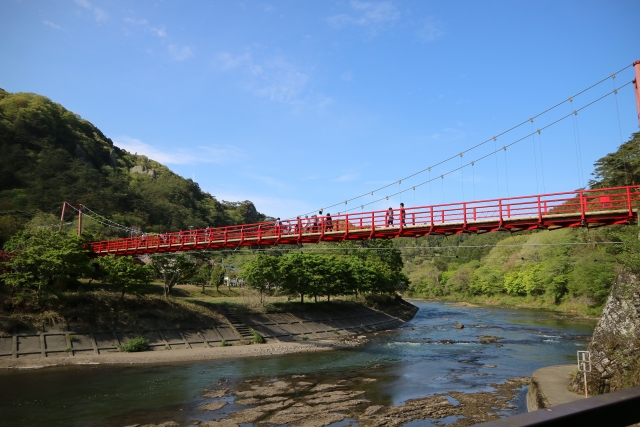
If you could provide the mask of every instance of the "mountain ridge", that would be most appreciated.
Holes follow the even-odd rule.
[[[93,124],[44,96],[25,92],[11,93],[0,89],[0,170],[0,245],[21,228],[39,212],[56,214],[64,201],[85,205],[121,224],[150,232],[158,232],[193,227],[217,226],[264,221],[269,217],[259,212],[251,201],[230,202],[222,201],[204,190],[193,180],[179,176],[166,166],[143,155],[128,152],[118,147]],[[116,231],[104,229],[96,237],[116,237]]]

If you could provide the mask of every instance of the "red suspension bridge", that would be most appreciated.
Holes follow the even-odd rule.
[[[232,249],[243,247],[254,247],[354,240],[383,239],[437,235],[445,236],[464,233],[477,234],[502,231],[516,232],[530,230],[576,227],[595,227],[618,224],[629,224],[637,220],[640,197],[640,184],[620,187],[503,198],[412,207],[338,214],[333,216],[323,215],[272,222],[267,222],[154,234],[89,243],[87,247],[95,256],[147,254],[199,250]],[[636,78],[565,116],[501,148],[506,152],[507,148],[573,115],[611,94],[617,95],[619,89],[633,83],[640,125],[640,60],[622,70],[633,66]],[[605,79],[535,116],[536,118],[548,112],[605,81],[617,77],[615,73]],[[77,207],[64,202],[61,220],[63,221],[67,205],[79,212],[78,233],[82,227],[83,206]],[[134,231],[84,208],[98,217],[97,221],[109,226],[116,226],[128,231]],[[495,151],[443,174],[440,178],[495,154]],[[534,123],[532,118],[490,139],[494,141],[500,136],[529,122]],[[485,144],[488,140],[459,153],[460,159],[465,153]],[[427,170],[432,171],[430,167],[403,179],[410,178]],[[456,155],[433,166],[448,162]],[[354,201],[362,195],[344,202]],[[431,180],[413,187],[428,184]],[[393,183],[374,191],[385,189]]]
[[[637,220],[637,206],[640,199],[640,185],[613,188],[502,198],[496,199],[384,210],[278,221],[181,231],[94,242],[87,244],[91,253],[98,256],[147,254],[184,251],[282,245],[294,245],[303,243],[336,242],[348,240],[389,239],[400,237],[421,237],[431,235],[449,235],[465,233],[477,234],[502,231],[516,232],[525,230],[552,229],[571,227],[595,227],[618,224],[629,224]]]

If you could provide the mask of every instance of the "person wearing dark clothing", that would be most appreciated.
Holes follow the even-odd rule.
[[[332,231],[333,229],[333,222],[330,213],[327,213],[325,221],[326,227],[325,226],[326,231]]]
[[[402,227],[406,226],[406,212],[404,207],[404,203],[400,203],[400,222]]]
[[[388,227],[392,227],[394,224],[394,213],[392,208],[389,208],[386,214],[386,226]]]

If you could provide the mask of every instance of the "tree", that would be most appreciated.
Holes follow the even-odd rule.
[[[152,271],[149,266],[135,264],[131,256],[118,256],[110,255],[99,259],[99,264],[102,268],[104,272],[104,281],[117,287],[121,292],[121,301],[124,301],[125,292],[132,294],[138,294],[143,292],[145,288],[150,284]]]
[[[193,278],[194,282],[202,286],[202,291],[204,294],[205,286],[215,286],[217,292],[220,286],[224,283],[225,270],[222,264],[215,263],[212,259],[202,264]]]
[[[632,185],[640,182],[640,131],[633,134],[630,140],[620,146],[616,152],[608,154],[594,163],[594,171],[593,173],[594,179],[588,183],[593,188],[602,188],[627,185]]]
[[[155,255],[151,257],[151,265],[156,277],[162,280],[164,285],[164,294],[166,298],[170,294],[173,287],[192,276],[195,271],[195,262],[184,254],[179,254],[177,255]]]
[[[365,290],[371,292],[391,293],[404,290],[409,283],[409,279],[402,271],[404,265],[401,251],[393,248],[393,242],[389,240],[371,239],[373,240],[358,242],[341,242],[337,246],[345,249],[345,254],[357,257],[367,264],[369,268],[373,268],[376,272],[377,277],[375,282],[367,281],[368,289]],[[366,250],[370,247],[377,250]]]
[[[263,305],[263,294],[270,292],[276,287],[280,280],[281,275],[279,261],[278,257],[264,254],[259,254],[243,266],[242,278],[253,288],[259,290],[260,294],[260,301]]]
[[[22,231],[12,237],[4,246],[5,250],[13,253],[12,257],[4,263],[8,270],[0,274],[0,278],[8,285],[12,287],[12,295],[33,292],[38,303],[43,294],[51,291],[57,282],[75,281],[89,269],[89,259],[87,251],[83,249],[81,239],[44,229],[32,233]]]
[[[289,253],[281,257],[279,265],[279,270],[282,283],[283,293],[290,295],[300,295],[300,303],[304,303],[304,296],[307,290],[307,283],[309,283],[310,279],[304,260],[304,254],[298,253]]]

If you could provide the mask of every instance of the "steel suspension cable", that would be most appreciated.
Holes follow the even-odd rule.
[[[537,114],[532,117],[534,119],[543,115],[566,103],[567,102],[603,83],[614,75],[619,73],[634,65],[630,64],[625,67],[584,89],[572,96]],[[467,149],[462,151],[462,153],[466,153],[482,146],[489,142],[493,139],[494,141],[498,138],[526,124],[531,119],[528,119],[498,134]],[[409,179],[417,175],[421,174],[430,169],[448,162],[457,157],[457,155],[454,155],[426,168],[400,179],[400,181]],[[376,192],[392,186],[397,180],[391,183],[346,200],[344,203],[362,198],[370,193]],[[339,206],[344,202],[340,202],[321,209],[327,209]],[[314,213],[316,210],[306,213],[306,215]]]
[[[538,129],[533,133],[542,133],[540,132],[572,116],[576,116],[578,112],[585,109],[611,95],[613,91],[608,93],[556,120]],[[497,153],[518,143],[531,137],[532,133],[525,136],[491,152],[472,161],[474,162],[474,163],[485,159],[493,155],[497,155]],[[457,168],[448,171],[435,178],[429,180],[415,185],[417,187],[427,184],[439,178],[445,179],[444,177],[458,171],[459,170],[464,167],[470,166],[472,162],[470,162]],[[370,203],[365,204],[365,206],[371,204],[382,201],[398,194],[392,194],[373,201]],[[633,83],[632,81],[631,81],[617,88],[620,89]],[[342,212],[349,212],[354,210],[357,208],[351,208]]]

